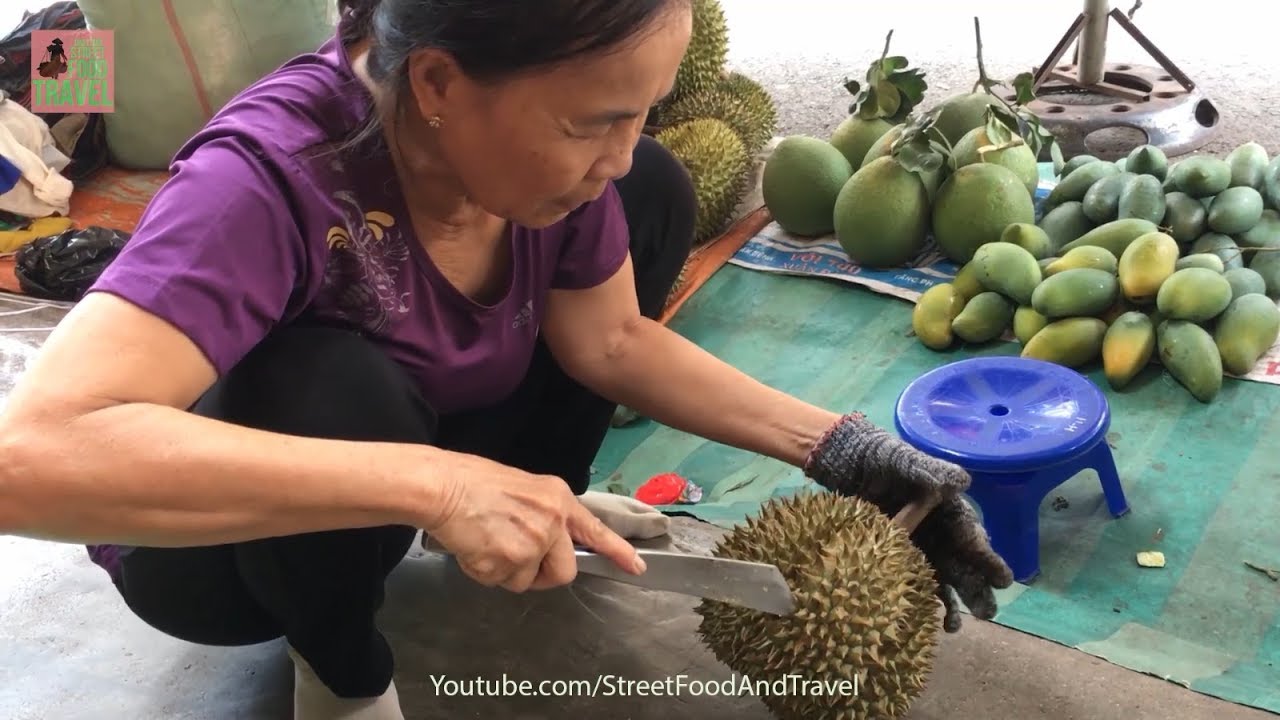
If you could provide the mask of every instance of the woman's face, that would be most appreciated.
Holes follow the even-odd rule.
[[[424,52],[410,62],[411,82],[418,109],[411,121],[425,124],[425,118],[439,116],[440,127],[415,129],[410,136],[426,138],[468,198],[494,215],[531,227],[548,226],[602,193],[608,181],[625,175],[630,169],[632,154],[650,107],[670,91],[691,35],[691,15],[681,2],[655,20],[655,25],[615,52],[568,62],[554,69],[486,85],[467,78],[445,56]]]

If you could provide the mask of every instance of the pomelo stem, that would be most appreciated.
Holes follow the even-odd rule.
[[[975,15],[974,23],[976,42],[976,53],[979,76],[977,86],[981,86],[989,92],[990,80],[989,76],[986,74],[983,53],[983,48],[979,18]]]
[[[982,87],[984,91],[996,98],[1008,109],[1016,114],[1016,108],[999,95],[991,90],[993,86],[1000,83],[991,80],[985,69],[985,65],[979,17],[975,16],[974,21],[976,44],[976,55],[979,74],[979,78],[974,88]]]

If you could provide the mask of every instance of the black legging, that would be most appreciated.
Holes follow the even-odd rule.
[[[406,373],[372,343],[345,329],[298,322],[269,336],[200,399],[193,412],[241,425],[297,435],[335,439],[425,443],[478,454],[530,471],[560,476],[579,494],[584,491],[615,406],[566,377],[541,343],[523,384],[501,405],[484,411],[439,417],[420,396]],[[308,661],[323,682],[340,697],[369,697],[383,694],[393,675],[390,647],[375,625],[375,614],[383,602],[384,580],[409,551],[416,528],[389,526],[321,532],[209,547],[136,549],[124,558],[120,589],[126,603],[142,620],[164,633],[196,644],[230,646],[255,644],[283,637]],[[631,233],[631,247],[642,313],[656,318],[691,248],[695,210],[691,182],[680,164],[662,147],[645,136],[636,149],[632,171],[618,183]]]

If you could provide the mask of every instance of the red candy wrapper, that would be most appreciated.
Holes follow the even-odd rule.
[[[635,494],[635,498],[650,505],[692,504],[700,501],[702,494],[701,488],[676,473],[663,473],[654,476],[638,487]]]

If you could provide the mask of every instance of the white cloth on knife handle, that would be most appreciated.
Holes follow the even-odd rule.
[[[615,533],[628,540],[639,540],[655,538],[665,535],[669,532],[670,518],[655,508],[642,501],[628,496],[596,491],[586,491],[579,497],[581,502],[598,518]]]

